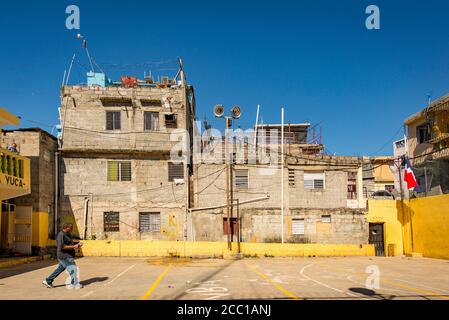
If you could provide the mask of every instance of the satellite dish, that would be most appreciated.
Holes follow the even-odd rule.
[[[231,114],[232,118],[236,119],[240,118],[241,114],[241,110],[239,106],[235,105],[237,106],[234,106],[231,110]]]
[[[215,105],[214,109],[214,113],[215,117],[219,118],[223,117],[224,113],[224,106],[222,104],[219,104]]]

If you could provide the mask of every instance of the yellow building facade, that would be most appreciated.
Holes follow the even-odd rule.
[[[0,248],[7,249],[11,246],[14,240],[13,236],[17,229],[16,237],[19,243],[22,239],[27,242],[31,242],[32,235],[31,230],[32,217],[23,216],[23,219],[15,219],[15,207],[4,202],[4,201],[32,193],[31,192],[31,183],[30,160],[13,151],[1,148],[0,151],[0,200],[2,203],[0,213]],[[19,118],[13,115],[4,109],[0,107],[0,128],[7,125],[19,125]],[[21,212],[18,217],[22,217]],[[22,233],[23,239],[20,238]]]

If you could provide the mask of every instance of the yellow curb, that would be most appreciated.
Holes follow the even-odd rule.
[[[49,260],[51,257],[51,255],[46,255],[42,256],[38,256],[28,257],[16,259],[7,259],[4,261],[0,261],[0,268],[6,268],[18,265],[26,264],[29,263],[44,260]]]

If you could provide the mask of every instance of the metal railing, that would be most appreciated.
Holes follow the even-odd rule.
[[[24,178],[24,172],[25,158],[17,154],[7,150],[1,148],[0,153],[0,172],[5,174],[19,178]]]

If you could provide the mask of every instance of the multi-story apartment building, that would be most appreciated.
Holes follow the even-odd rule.
[[[408,134],[407,152],[413,166],[421,191],[417,194],[418,196],[429,195],[436,195],[445,193],[449,193],[449,95],[447,95],[429,104],[428,107],[413,115],[405,120]]]
[[[363,196],[362,166],[363,160],[356,157],[326,156],[319,153],[323,148],[320,139],[309,139],[309,123],[308,124],[285,125],[284,152],[281,154],[280,131],[268,132],[283,127],[279,125],[264,125],[257,128],[257,140],[268,140],[266,144],[258,144],[254,150],[247,150],[254,140],[250,138],[244,151],[243,161],[234,160],[231,172],[232,208],[230,218],[232,228],[228,228],[226,202],[226,164],[204,162],[195,167],[194,180],[194,203],[189,220],[192,232],[190,238],[200,241],[225,241],[229,232],[235,242],[238,236],[243,242],[280,242],[283,234],[285,242],[326,243],[368,243],[368,227],[364,210],[366,206]],[[268,164],[258,160],[252,164],[250,160],[251,154],[259,154],[263,152],[271,152],[275,161]],[[284,216],[282,220],[282,184],[284,194],[283,198]],[[239,148],[233,145],[234,154]],[[236,154],[233,159],[243,159]],[[208,150],[215,148],[212,143]]]
[[[183,161],[172,161],[171,152],[174,146],[181,144],[190,145],[187,136],[180,142],[171,135],[177,132],[188,132],[192,137],[195,109],[193,88],[186,83],[183,70],[179,70],[179,79],[165,79],[160,83],[153,83],[151,79],[141,80],[123,77],[121,83],[106,83],[105,77],[90,77],[88,85],[64,86],[61,90],[61,119],[59,175],[60,191],[57,216],[59,222],[75,222],[75,231],[81,238],[100,239],[146,239],[183,240],[187,234],[185,219],[189,203],[190,167],[187,154]]]

